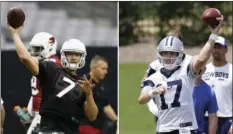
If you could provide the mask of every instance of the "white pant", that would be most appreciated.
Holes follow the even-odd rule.
[[[27,132],[27,134],[31,134],[33,130],[34,130],[38,123],[39,125],[40,123],[41,117],[38,112],[33,113],[35,114],[34,119],[33,119],[29,128]]]

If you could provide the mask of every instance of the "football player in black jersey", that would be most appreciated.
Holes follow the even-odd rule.
[[[85,115],[90,121],[94,121],[96,118],[98,113],[98,109],[94,101],[92,93],[92,87],[94,86],[91,81],[92,80],[88,81],[86,77],[81,81],[80,79],[79,84],[76,84],[76,71],[81,68],[85,65],[86,49],[84,44],[80,41],[76,39],[71,39],[67,41],[63,44],[60,52],[61,56],[61,61],[62,67],[57,66],[54,62],[48,61],[40,61],[36,58],[30,55],[28,51],[21,40],[19,33],[23,26],[15,29],[8,24],[8,27],[12,35],[15,45],[17,54],[20,60],[32,73],[35,76],[40,80],[40,84],[42,88],[42,101],[39,112],[41,116],[40,129],[41,134],[53,133],[78,134],[77,123],[80,117]],[[50,44],[53,45],[55,41],[55,37],[51,37]]]

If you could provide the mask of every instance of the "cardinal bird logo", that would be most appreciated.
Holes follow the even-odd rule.
[[[48,43],[51,45],[53,45],[55,43],[55,39],[56,38],[52,37],[50,38]]]

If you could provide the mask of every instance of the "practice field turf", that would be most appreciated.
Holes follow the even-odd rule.
[[[120,64],[119,71],[119,86],[119,103],[119,109],[120,133],[123,134],[155,134],[155,127],[154,118],[152,114],[149,111],[146,105],[139,105],[138,101],[138,97],[141,91],[140,86],[141,80],[148,66],[147,64]]]

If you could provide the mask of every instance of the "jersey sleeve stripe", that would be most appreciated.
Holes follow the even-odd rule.
[[[143,80],[141,87],[143,88],[147,86],[152,87],[154,87],[156,85],[152,82],[154,81],[149,80],[145,80],[144,82]]]

